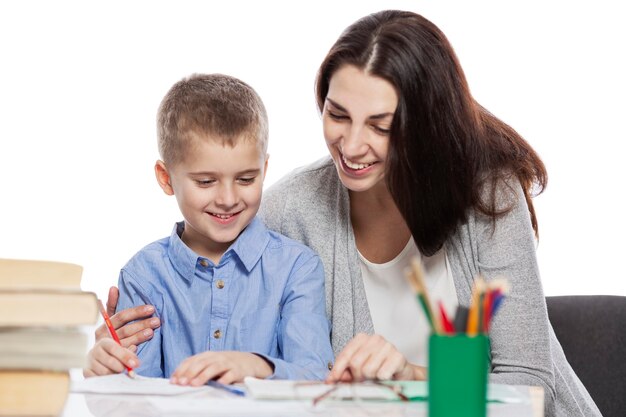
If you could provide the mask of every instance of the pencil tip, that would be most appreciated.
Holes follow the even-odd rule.
[[[129,377],[134,379],[136,376],[135,372],[133,370],[129,370],[128,373],[128,375]]]

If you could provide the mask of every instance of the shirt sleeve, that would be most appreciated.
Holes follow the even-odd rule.
[[[330,343],[330,325],[325,313],[324,273],[322,263],[317,255],[310,255],[299,267],[295,267],[289,278],[284,294],[284,301],[277,330],[279,350],[282,354],[280,358],[276,358],[260,355],[273,364],[275,372],[268,379],[315,380],[324,379],[332,366],[334,357]]]
[[[119,298],[116,311],[118,312],[127,308],[149,304],[155,306],[156,316],[160,317],[161,308],[155,303],[154,297],[149,294],[128,272],[123,269],[120,273],[118,284],[119,292]],[[137,355],[140,361],[140,366],[135,369],[136,373],[143,376],[152,377],[164,377],[163,364],[163,358],[161,346],[161,328],[154,329],[154,334],[152,338],[138,346]]]

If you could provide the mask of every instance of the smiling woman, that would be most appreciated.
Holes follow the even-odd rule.
[[[345,66],[337,71],[331,80],[322,113],[323,117],[324,135],[328,149],[334,161],[342,181],[349,189],[356,191],[365,190],[380,182],[384,176],[389,145],[389,133],[398,99],[393,85],[381,78],[375,77],[354,66]]]
[[[332,341],[337,359],[326,381],[361,381],[365,379],[425,379],[427,334],[416,321],[414,295],[405,285],[402,271],[415,256],[427,264],[425,274],[430,293],[447,307],[468,306],[475,278],[482,275],[489,281],[505,275],[513,288],[490,332],[491,382],[542,386],[546,393],[546,415],[592,416],[601,414],[565,359],[548,321],[534,248],[538,225],[532,199],[548,183],[544,164],[532,147],[513,129],[487,111],[472,96],[458,60],[445,35],[430,20],[411,12],[391,10],[367,15],[349,26],[333,45],[319,68],[316,83],[317,103],[322,115],[325,138],[331,157],[294,171],[266,191],[261,211],[269,227],[313,247],[324,261],[327,290],[327,311],[332,321]],[[414,305],[412,312],[400,306]]]

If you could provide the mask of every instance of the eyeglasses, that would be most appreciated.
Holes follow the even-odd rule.
[[[402,386],[391,383],[387,383],[380,381],[369,381],[358,383],[336,383],[331,385],[325,384],[318,382],[308,381],[294,383],[295,397],[302,400],[311,400],[314,407],[325,399],[331,399],[343,400],[348,399],[359,400],[399,400],[407,403],[410,399],[404,394]]]

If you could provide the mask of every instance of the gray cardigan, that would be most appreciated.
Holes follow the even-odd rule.
[[[459,303],[469,305],[474,277],[481,273],[487,280],[500,276],[508,277],[511,289],[490,328],[491,366],[490,381],[507,384],[540,386],[544,388],[546,417],[601,416],[599,410],[569,365],[549,322],[535,254],[535,242],[527,206],[520,186],[516,181],[507,193],[498,189],[497,205],[513,206],[512,210],[498,219],[495,225],[490,219],[474,211],[470,212],[466,223],[458,227],[457,232],[445,242],[445,248],[450,264]],[[332,160],[327,157],[308,166],[297,169],[272,186],[265,192],[260,213],[269,228],[303,242],[318,252],[324,264],[326,279],[326,310],[332,322],[331,340],[334,352],[338,353],[353,336],[360,332],[373,333],[373,326],[362,280],[350,217],[348,190],[341,184]]]

